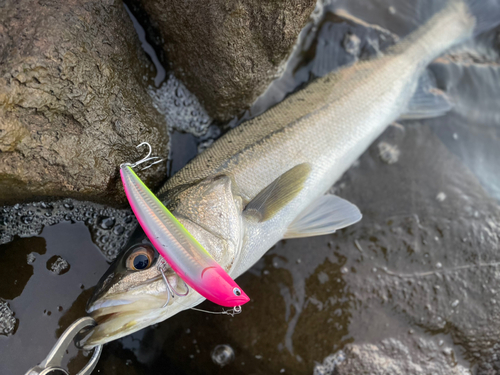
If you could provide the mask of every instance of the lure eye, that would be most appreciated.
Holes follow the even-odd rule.
[[[241,291],[240,289],[235,287],[233,290],[234,295],[239,297],[240,295],[241,297]]]
[[[153,263],[154,258],[154,254],[153,250],[149,247],[145,246],[139,246],[131,253],[127,259],[126,265],[129,270],[138,271],[144,270],[149,268]]]

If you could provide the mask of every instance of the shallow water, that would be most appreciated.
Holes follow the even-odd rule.
[[[108,266],[105,258],[93,242],[88,228],[82,223],[65,222],[45,228],[39,236],[27,238],[17,238],[8,244],[0,245],[0,266],[2,270],[0,293],[1,298],[7,300],[16,320],[14,333],[6,337],[0,335],[0,348],[1,355],[0,374],[22,374],[45,357],[58,337],[70,323],[85,314],[86,299],[90,297],[94,286]],[[68,263],[69,268],[59,274],[52,272],[50,259],[54,257],[60,257]],[[29,264],[27,257],[31,254]]]
[[[486,86],[493,97],[499,85],[491,84],[491,74],[498,66],[485,62],[467,65],[438,61],[433,66],[440,87],[455,95],[461,105],[442,118],[419,122],[407,122],[390,126],[331,190],[357,205],[364,215],[362,222],[329,236],[281,241],[237,281],[253,299],[233,318],[186,311],[167,321],[106,345],[94,374],[141,374],[162,373],[191,374],[280,374],[331,374],[336,366],[338,373],[440,373],[447,374],[492,373],[499,370],[497,355],[500,344],[500,278],[498,274],[500,239],[500,169],[498,113],[481,94]],[[0,374],[21,374],[42,359],[66,326],[84,313],[84,305],[93,287],[107,267],[106,257],[113,258],[109,242],[119,246],[130,234],[136,221],[127,223],[130,211],[116,211],[91,204],[90,222],[62,215],[64,206],[56,206],[50,217],[30,206],[10,208],[3,215],[2,240],[14,234],[26,236],[0,246],[0,298],[7,301],[17,320],[14,333],[0,338]],[[282,79],[277,81],[252,109],[233,122],[231,126],[257,114],[306,81],[342,63],[351,63],[377,53],[398,38],[393,33],[331,16],[305,32],[301,49],[296,51]],[[354,16],[388,28],[402,36],[412,28],[402,10],[389,11],[390,3],[383,1],[376,7],[353,5],[347,10]],[[206,136],[200,138],[188,133],[173,133],[169,174],[174,173],[222,132],[213,125]],[[46,267],[53,256],[61,256],[71,267],[59,276]],[[13,233],[5,230],[13,221],[18,222],[31,210],[35,219]],[[332,45],[330,35],[354,35],[360,40],[340,38]],[[71,361],[70,368],[77,369],[85,359],[81,355]],[[118,225],[127,229],[120,236],[112,237]],[[465,75],[471,76],[466,86],[456,78]],[[211,311],[217,308],[207,301],[201,307]],[[26,256],[34,252],[35,260],[30,266]],[[465,111],[462,103],[478,110]],[[91,239],[108,250],[100,251]]]

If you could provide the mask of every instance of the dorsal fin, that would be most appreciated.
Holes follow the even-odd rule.
[[[292,168],[280,176],[260,192],[257,195],[253,200],[248,203],[243,214],[255,217],[260,223],[270,219],[288,203],[303,189],[304,183],[309,175],[312,167],[307,163],[303,163]]]

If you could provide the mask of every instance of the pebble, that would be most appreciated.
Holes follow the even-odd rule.
[[[223,367],[228,364],[234,361],[235,356],[234,351],[231,346],[227,345],[223,344],[225,345],[218,345],[213,349],[211,357],[212,357],[213,362],[221,367]]]
[[[69,271],[70,266],[68,262],[66,260],[59,256],[55,256],[55,257],[50,258],[47,263],[47,268],[55,274],[57,275],[61,275]]]
[[[400,151],[396,145],[390,145],[389,143],[385,142],[380,142],[377,147],[378,147],[379,151],[379,156],[382,161],[387,164],[393,164],[399,161]]]
[[[0,335],[9,335],[13,333],[15,328],[16,322],[13,311],[11,310],[6,302],[0,300]]]

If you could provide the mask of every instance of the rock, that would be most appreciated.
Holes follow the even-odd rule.
[[[279,68],[288,56],[302,28],[308,20],[316,2],[312,0],[274,1],[263,2],[252,0],[229,1],[225,0],[180,2],[167,0],[136,0],[147,12],[163,36],[165,49],[172,66],[177,75],[200,100],[212,117],[222,121],[227,120],[249,107],[277,75]]]
[[[164,83],[158,88],[149,87],[148,91],[153,100],[153,104],[158,111],[165,116],[168,123],[177,130],[199,136],[204,135],[212,122],[212,120],[198,100],[193,94],[189,92],[182,82],[181,82],[171,73]]]
[[[68,196],[117,204],[126,201],[120,185],[118,167],[122,162],[138,160],[143,150],[137,151],[134,147],[145,140],[151,144],[155,153],[166,158],[168,138],[164,119],[153,107],[144,80],[150,67],[122,3],[118,1],[87,1],[83,0],[34,2],[27,0],[18,1],[8,0],[1,4],[0,22],[0,204],[49,196],[62,197]],[[158,166],[140,174],[150,186],[159,182],[165,175],[165,166]]]
[[[1,300],[0,301],[0,335],[9,335],[13,333],[15,329],[16,321],[14,314],[7,303]]]
[[[339,193],[345,198],[357,203],[363,213],[369,213],[363,222],[337,237],[334,247],[344,255],[350,254],[345,267],[355,270],[344,276],[359,310],[353,314],[357,329],[365,338],[397,334],[398,319],[403,319],[417,332],[443,333],[445,339],[452,339],[453,344],[461,346],[465,357],[485,373],[495,367],[500,327],[500,309],[497,303],[500,278],[497,271],[500,223],[500,209],[497,201],[486,192],[476,176],[464,167],[460,159],[452,154],[428,126],[434,125],[433,129],[459,129],[463,126],[473,127],[452,111],[448,116],[425,121],[428,125],[413,123],[402,129],[390,127],[380,139],[396,144],[401,151],[400,162],[388,166],[377,160],[378,149],[374,146],[361,159],[360,166],[349,170],[342,179],[352,182]],[[374,326],[372,317],[363,314],[362,310],[372,312],[380,309],[385,313],[377,315],[380,322]],[[368,190],[361,180],[365,179],[377,182]],[[446,199],[437,200],[435,195],[446,192]],[[383,329],[386,318],[388,325]],[[420,373],[433,373],[429,370]]]
[[[37,260],[37,255],[32,251],[33,246],[26,237],[38,239],[44,227],[52,226],[64,222],[84,222],[90,231],[94,242],[109,262],[115,259],[120,249],[124,248],[127,240],[132,234],[138,223],[130,208],[126,209],[121,209],[110,207],[95,203],[65,199],[60,201],[44,202],[31,202],[0,208],[0,245],[9,243],[17,249],[23,245],[26,250],[26,265],[33,265]],[[13,291],[12,285],[7,285],[0,283],[0,296],[2,291],[2,286],[6,288],[4,290]],[[15,284],[16,288],[24,289],[24,284],[19,279]],[[11,262],[18,263],[18,258],[4,260],[4,262]],[[17,236],[26,238],[12,242]],[[47,269],[51,270],[50,264]],[[24,274],[29,273],[25,270]],[[29,270],[33,268],[28,266]]]
[[[378,145],[380,159],[387,164],[392,164],[397,162],[399,158],[400,152],[400,150],[395,146],[388,144],[390,143],[384,142],[380,142]]]
[[[313,371],[313,375],[331,375],[337,366],[341,363],[345,361],[345,354],[343,350],[341,350],[326,357],[321,364],[319,363],[316,364]]]
[[[47,262],[47,269],[48,269],[52,272],[57,275],[61,275],[69,271],[70,267],[69,263],[66,260],[59,256],[52,256]]]
[[[413,343],[412,347],[408,347],[400,341],[395,339],[387,339],[376,345],[370,344],[349,344],[344,351],[346,358],[343,362],[338,362],[332,372],[324,372],[320,375],[368,374],[377,375],[400,374],[412,375],[427,374],[438,374],[461,375],[472,374],[469,370],[456,362],[452,348],[440,348],[436,342],[420,339]]]

